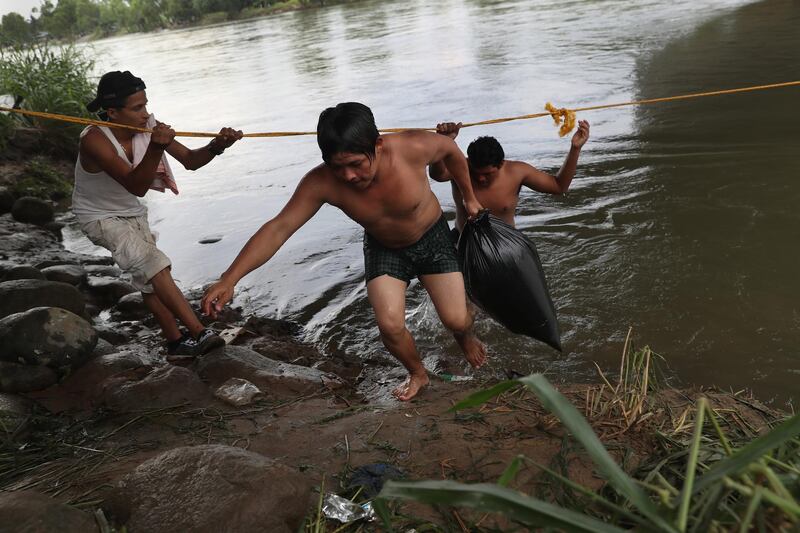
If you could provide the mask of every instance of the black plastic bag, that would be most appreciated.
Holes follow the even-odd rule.
[[[560,336],[555,309],[548,290],[544,273],[535,246],[523,233],[486,211],[465,225],[458,242],[458,253],[464,276],[467,294],[474,303],[498,322],[514,333],[526,335],[543,342],[561,352]]]

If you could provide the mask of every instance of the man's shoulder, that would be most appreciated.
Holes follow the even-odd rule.
[[[509,169],[519,170],[523,170],[533,168],[531,164],[524,161],[514,160],[510,160],[506,159],[503,164],[508,165]]]
[[[303,178],[303,181],[312,182],[318,183],[328,181],[334,177],[329,167],[324,163],[320,163],[320,164],[308,171]]]
[[[402,160],[416,164],[420,164],[427,165],[432,142],[436,141],[438,137],[443,137],[428,131],[420,130],[409,130],[385,135],[384,136],[384,149],[388,149],[389,152],[398,155]]]
[[[101,147],[112,146],[110,141],[104,133],[96,126],[89,126],[81,136],[80,139],[80,148],[95,147]]]
[[[298,189],[302,188],[306,191],[312,191],[316,194],[327,195],[333,185],[335,185],[335,179],[329,167],[325,164],[321,163],[307,172],[303,177],[298,185]]]
[[[94,142],[96,139],[105,137],[103,133],[98,129],[100,128],[96,126],[92,125],[86,128],[82,133],[80,138],[82,142]]]
[[[527,162],[515,160],[505,160],[504,165],[506,172],[510,177],[522,179],[523,178],[532,171],[537,170],[534,166]]]
[[[433,133],[425,130],[407,130],[404,131],[382,135],[384,142],[388,144],[391,148],[400,150],[409,149],[418,149],[423,148],[425,144],[431,140]]]

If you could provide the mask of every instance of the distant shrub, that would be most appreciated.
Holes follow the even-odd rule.
[[[9,142],[13,135],[15,127],[13,118],[8,113],[0,113],[0,153],[5,152],[8,146]]]
[[[27,162],[22,173],[12,188],[16,196],[33,196],[44,199],[61,200],[72,194],[72,185],[69,174],[65,175],[63,171],[57,168],[46,158],[37,156]]]
[[[95,62],[83,51],[73,46],[49,46],[45,44],[36,44],[28,47],[0,50],[0,94],[13,95],[20,103],[21,109],[61,114],[71,116],[90,117],[84,105],[94,97],[95,87],[89,79]],[[43,144],[46,150],[59,157],[74,157],[77,152],[78,136],[83,126],[54,120],[18,116],[13,119],[44,131]]]
[[[201,21],[201,25],[207,25],[221,23],[228,21],[229,17],[227,12],[222,11],[220,12],[214,12],[203,15]]]

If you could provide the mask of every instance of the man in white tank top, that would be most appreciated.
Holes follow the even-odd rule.
[[[177,193],[165,154],[171,155],[187,169],[195,170],[205,165],[242,137],[242,132],[226,127],[205,147],[191,150],[174,139],[175,131],[167,124],[157,123],[152,127],[152,134],[139,133],[133,130],[113,127],[112,123],[144,128],[153,123],[146,107],[147,101],[144,82],[129,72],[114,71],[105,74],[98,83],[97,97],[86,106],[89,111],[98,112],[103,119],[109,121],[109,127],[88,126],[81,134],[79,156],[76,162],[73,210],[82,229],[94,243],[108,249],[121,269],[131,274],[134,286],[142,291],[144,302],[159,324],[166,341],[168,356],[195,356],[222,345],[224,341],[210,329],[205,329],[172,278],[169,258],[158,249],[147,222],[147,210],[139,201],[152,187],[163,191],[165,186]],[[183,333],[176,322],[181,323],[188,331]]]

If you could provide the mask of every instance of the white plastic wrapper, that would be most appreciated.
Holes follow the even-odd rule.
[[[325,496],[322,509],[323,515],[328,518],[337,520],[342,523],[346,523],[365,518],[369,521],[373,521],[376,517],[371,502],[360,505],[349,500],[332,493],[330,493]]]
[[[226,381],[215,391],[214,395],[218,398],[234,406],[243,406],[251,404],[256,397],[263,394],[261,390],[254,384],[246,380],[239,378],[231,378]]]

